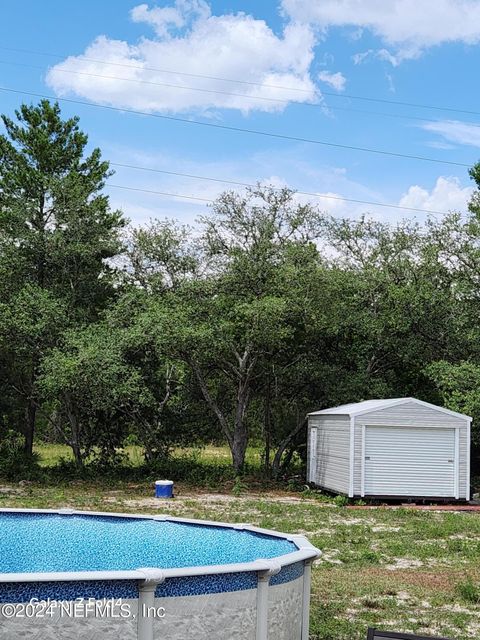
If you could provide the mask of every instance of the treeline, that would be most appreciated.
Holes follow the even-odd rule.
[[[25,456],[31,455],[35,439],[69,444],[79,468],[94,460],[112,466],[127,442],[141,444],[146,462],[153,464],[167,458],[173,447],[215,441],[227,442],[235,472],[242,472],[248,442],[262,443],[265,471],[278,476],[305,442],[305,415],[309,410],[373,397],[414,396],[474,415],[474,445],[480,445],[480,194],[475,191],[467,213],[429,219],[423,226],[409,220],[393,225],[367,218],[356,221],[333,219],[289,190],[259,186],[244,193],[224,192],[192,230],[173,221],[155,221],[143,228],[131,228],[120,211],[113,211],[103,190],[110,171],[98,148],[87,154],[87,136],[80,131],[77,118],[63,120],[58,105],[43,101],[37,106],[21,106],[14,120],[4,116],[5,135],[0,136],[0,468],[2,447],[21,434]],[[479,164],[469,174],[480,187]]]

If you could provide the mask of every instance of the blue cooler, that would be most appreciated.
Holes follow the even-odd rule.
[[[158,498],[173,498],[173,481],[167,480],[157,480],[155,483],[155,496]]]

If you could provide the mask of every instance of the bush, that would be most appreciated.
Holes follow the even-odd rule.
[[[161,461],[145,465],[142,470],[143,477],[164,477],[176,481],[188,482],[188,484],[200,486],[219,486],[226,482],[235,480],[235,473],[230,465],[219,462],[213,462],[202,460],[199,450],[192,451],[169,457]]]
[[[7,430],[0,439],[0,477],[10,480],[19,480],[23,479],[30,480],[39,479],[41,472],[39,465],[39,456],[36,452],[30,455],[25,453],[22,435],[12,430]]]

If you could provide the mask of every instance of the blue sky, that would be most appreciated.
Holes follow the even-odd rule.
[[[148,3],[123,0],[71,3],[60,0],[12,2],[4,1],[0,26],[0,86],[117,107],[117,111],[60,102],[65,115],[78,114],[92,146],[99,146],[111,162],[249,183],[259,180],[321,195],[310,199],[334,215],[358,216],[365,211],[387,221],[416,215],[392,209],[347,203],[327,196],[335,196],[437,210],[463,209],[472,189],[466,167],[394,157],[233,132],[127,113],[124,109],[259,130],[471,165],[480,158],[480,115],[353,99],[348,95],[480,112],[477,77],[480,59],[480,0],[281,0],[209,2],[202,0]],[[120,189],[108,187],[113,205],[122,208],[135,224],[171,215],[189,223],[206,210],[203,203]],[[179,176],[115,167],[114,185],[213,199],[226,185]],[[11,114],[21,101],[36,101],[31,97],[1,91],[1,112]]]

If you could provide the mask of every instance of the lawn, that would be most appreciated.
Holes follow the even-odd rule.
[[[211,491],[183,483],[176,484],[177,499],[170,501],[154,500],[152,482],[95,482],[75,480],[66,483],[2,483],[0,487],[0,507],[69,507],[83,509],[145,513],[167,513],[180,516],[252,523],[264,527],[304,534],[323,551],[323,557],[314,565],[313,578],[311,624],[311,640],[353,640],[365,638],[367,626],[440,635],[462,640],[480,636],[480,513],[433,511],[423,511],[406,508],[383,508],[361,509],[338,506],[326,497],[310,492],[301,493],[269,489],[263,492],[229,486]],[[211,447],[204,455],[222,459],[222,454]],[[55,457],[50,450],[50,465]]]
[[[215,464],[227,467],[231,465],[231,455],[228,447],[211,445],[196,449],[178,449],[174,451],[174,455],[200,457],[202,464],[206,465],[211,464]],[[40,465],[44,467],[50,467],[54,466],[62,460],[73,461],[73,456],[71,448],[65,445],[59,444],[36,444],[34,450],[40,455]],[[135,467],[141,465],[143,461],[142,452],[142,448],[138,446],[127,446],[124,450],[126,454],[128,462]],[[261,454],[259,448],[251,447],[247,450],[246,463],[257,469],[260,467]]]

